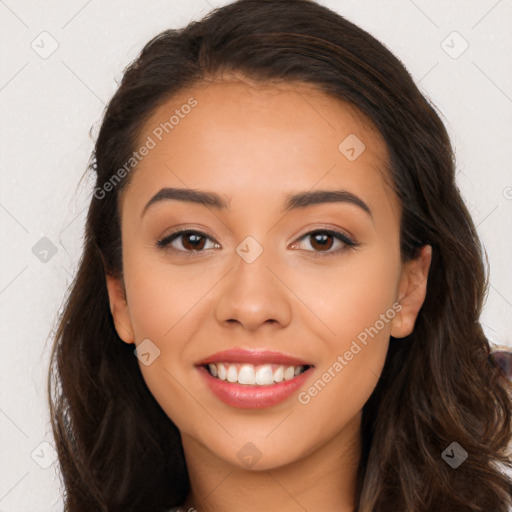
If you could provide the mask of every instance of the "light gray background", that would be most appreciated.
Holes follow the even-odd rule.
[[[0,134],[0,169],[1,173],[0,218],[2,245],[0,268],[0,297],[2,338],[0,413],[1,470],[0,475],[0,512],[61,511],[60,482],[54,461],[46,400],[46,376],[50,346],[48,337],[80,256],[85,213],[93,185],[87,178],[78,186],[94,144],[89,132],[96,136],[103,108],[116,89],[122,71],[151,37],[167,28],[181,26],[206,14],[211,8],[231,2],[210,0],[147,0],[143,2],[84,0],[38,2],[15,0],[0,0]],[[421,88],[442,112],[458,158],[458,181],[489,256],[491,287],[482,320],[487,334],[496,345],[512,344],[512,275],[510,271],[512,248],[512,47],[509,29],[512,25],[512,0],[493,0],[391,0],[325,0],[320,3],[339,12],[378,38],[403,61]],[[46,236],[58,251],[53,255],[35,254],[31,249]],[[59,46],[51,56],[45,55],[55,40]],[[470,45],[459,57],[465,41]]]

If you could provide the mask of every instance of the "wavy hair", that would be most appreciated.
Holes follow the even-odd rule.
[[[387,176],[402,206],[400,249],[403,263],[416,256],[420,247],[430,243],[433,252],[427,285],[427,294],[412,333],[402,340],[391,337],[386,362],[376,388],[364,406],[361,431],[363,447],[358,473],[356,494],[357,512],[440,511],[508,512],[512,500],[511,423],[512,386],[493,362],[490,344],[479,321],[488,285],[479,236],[455,182],[455,159],[447,131],[433,105],[423,96],[400,60],[370,34],[329,9],[309,0],[240,0],[211,11],[207,16],[180,29],[167,29],[148,42],[137,57],[124,71],[122,81],[106,108],[87,170],[95,174],[96,187],[87,214],[83,251],[56,330],[48,376],[48,395],[52,427],[64,484],[65,512],[159,512],[184,503],[190,486],[179,430],[158,404],[144,382],[132,347],[120,341],[112,320],[105,275],[122,276],[121,239],[118,199],[132,175],[125,176],[113,187],[104,188],[132,156],[146,120],[160,105],[188,87],[231,72],[254,80],[312,84],[330,96],[349,103],[369,118],[384,138],[389,151]],[[455,441],[468,453],[468,458],[455,470],[442,459],[442,452]]]

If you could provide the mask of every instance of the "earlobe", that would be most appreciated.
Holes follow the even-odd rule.
[[[130,344],[134,343],[134,336],[123,284],[122,279],[108,275],[106,277],[106,282],[108,291],[111,313],[113,317],[116,330],[120,338],[126,343]]]
[[[413,332],[416,319],[426,297],[428,274],[431,262],[432,254],[432,248],[429,244],[422,247],[418,257],[406,263],[404,266],[400,280],[398,294],[398,302],[403,306],[393,319],[391,323],[391,328],[390,335],[396,338],[402,338],[409,335]]]

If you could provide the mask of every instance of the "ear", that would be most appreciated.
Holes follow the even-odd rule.
[[[106,280],[110,305],[110,309],[113,317],[116,330],[120,338],[125,342],[129,344],[134,343],[134,338],[125,291],[122,279],[106,274]]]
[[[432,254],[432,246],[426,245],[421,248],[420,255],[416,258],[407,262],[404,266],[400,279],[398,291],[398,301],[403,308],[396,314],[391,323],[391,329],[390,334],[396,338],[402,338],[412,333],[417,316],[424,302],[426,295],[428,272],[430,267]]]

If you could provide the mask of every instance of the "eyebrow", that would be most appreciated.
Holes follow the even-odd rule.
[[[354,205],[358,207],[368,214],[373,219],[372,212],[366,203],[356,195],[346,190],[318,190],[289,194],[285,196],[285,202],[284,211],[288,212],[295,209],[304,208],[315,205],[327,203],[346,203]],[[216,193],[203,191],[195,189],[167,188],[163,188],[153,196],[145,206],[142,212],[141,216],[143,216],[149,207],[154,204],[160,202],[173,200],[204,205],[215,208],[217,210],[230,210],[230,202]]]

